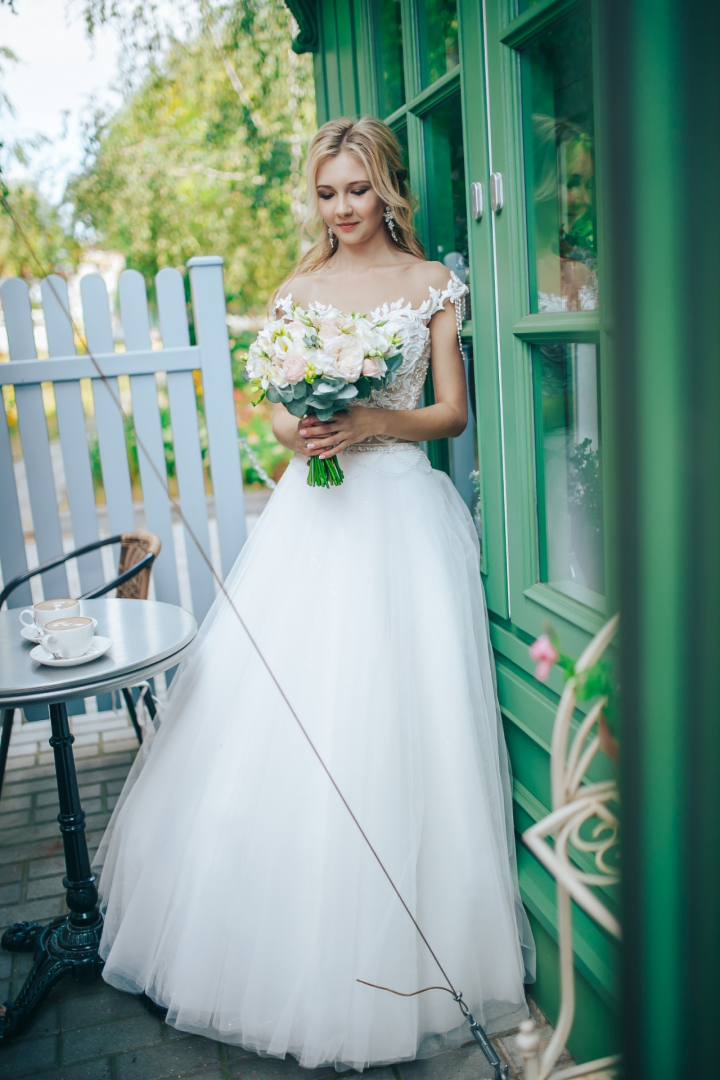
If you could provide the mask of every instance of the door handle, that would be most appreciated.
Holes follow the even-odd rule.
[[[491,205],[493,212],[498,213],[503,209],[504,203],[504,187],[502,174],[498,172],[492,172],[490,178],[490,187]]]
[[[472,216],[474,220],[478,221],[482,219],[484,208],[484,195],[482,182],[471,182],[471,200]]]

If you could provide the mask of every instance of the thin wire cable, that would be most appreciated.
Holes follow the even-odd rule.
[[[438,990],[452,994],[452,990],[446,987],[438,986],[431,986],[412,992],[402,992],[357,978],[355,981],[364,985],[391,993],[395,995],[409,998],[434,990]]]
[[[241,615],[186,518],[178,501],[170,493],[166,477],[160,472],[135,429],[136,445],[143,454],[208,568],[283,700],[340,799],[429,952],[458,1003],[459,997],[452,982],[375,848],[360,823],[286,694],[283,688]],[[97,361],[55,286],[52,275],[47,275],[33,247],[9,206],[4,192],[0,190],[0,202],[13,223],[41,274],[48,283],[61,309],[68,319],[72,329],[84,346],[90,360],[128,427],[132,424],[119,399]]]

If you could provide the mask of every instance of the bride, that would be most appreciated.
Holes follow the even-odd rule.
[[[451,995],[438,990],[405,997],[366,985],[372,983],[405,994],[446,983],[434,956],[477,1019],[490,1031],[513,1026],[526,1014],[523,980],[532,978],[533,943],[518,891],[512,826],[509,767],[499,718],[475,530],[470,515],[446,474],[433,470],[419,443],[460,434],[467,424],[467,393],[457,331],[465,286],[440,263],[427,262],[412,229],[412,203],[394,134],[377,119],[329,121],[309,147],[308,196],[313,219],[323,230],[275,300],[274,318],[297,302],[306,309],[328,304],[344,312],[382,312],[402,335],[403,363],[393,384],[325,423],[292,417],[281,404],[274,407],[274,435],[295,454],[201,629],[193,652],[174,678],[162,727],[138,756],[101,847],[104,979],[118,988],[147,995],[167,1012],[167,1023],[266,1055],[294,1055],[303,1066],[364,1067],[428,1056],[468,1041],[469,1029]],[[345,478],[341,487],[326,489],[307,486],[307,458],[338,453]],[[288,707],[290,703],[356,818],[354,822]],[[436,403],[417,408],[430,362]],[[240,613],[284,695],[237,619]],[[388,880],[389,876],[419,925],[426,944]]]

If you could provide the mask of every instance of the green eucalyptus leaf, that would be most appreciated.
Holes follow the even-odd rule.
[[[286,403],[287,410],[294,416],[300,418],[304,416],[308,410],[304,400],[292,400]]]
[[[347,384],[344,388],[339,391],[336,397],[335,401],[348,401],[353,399],[358,396],[358,391],[355,384]]]

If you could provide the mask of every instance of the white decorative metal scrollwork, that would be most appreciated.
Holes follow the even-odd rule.
[[[572,936],[572,900],[614,937],[621,938],[621,928],[616,918],[590,888],[617,884],[617,871],[605,861],[607,854],[617,841],[619,822],[612,808],[619,801],[615,780],[583,784],[588,768],[602,746],[596,728],[608,699],[602,697],[594,704],[570,741],[572,719],[577,703],[576,693],[579,680],[600,658],[616,633],[619,618],[615,615],[590,643],[575,665],[574,672],[565,685],[554,723],[551,750],[552,811],[523,833],[523,841],[556,880],[561,987],[561,1007],[554,1033],[545,1051],[541,1055],[539,1034],[532,1019],[523,1021],[517,1041],[524,1060],[524,1080],[570,1080],[577,1077],[611,1080],[617,1075],[621,1057],[615,1055],[552,1072],[571,1032],[575,1009],[574,965]],[[592,856],[597,873],[582,871],[571,860],[569,847]],[[589,838],[581,836],[582,827],[594,819],[598,820]]]

